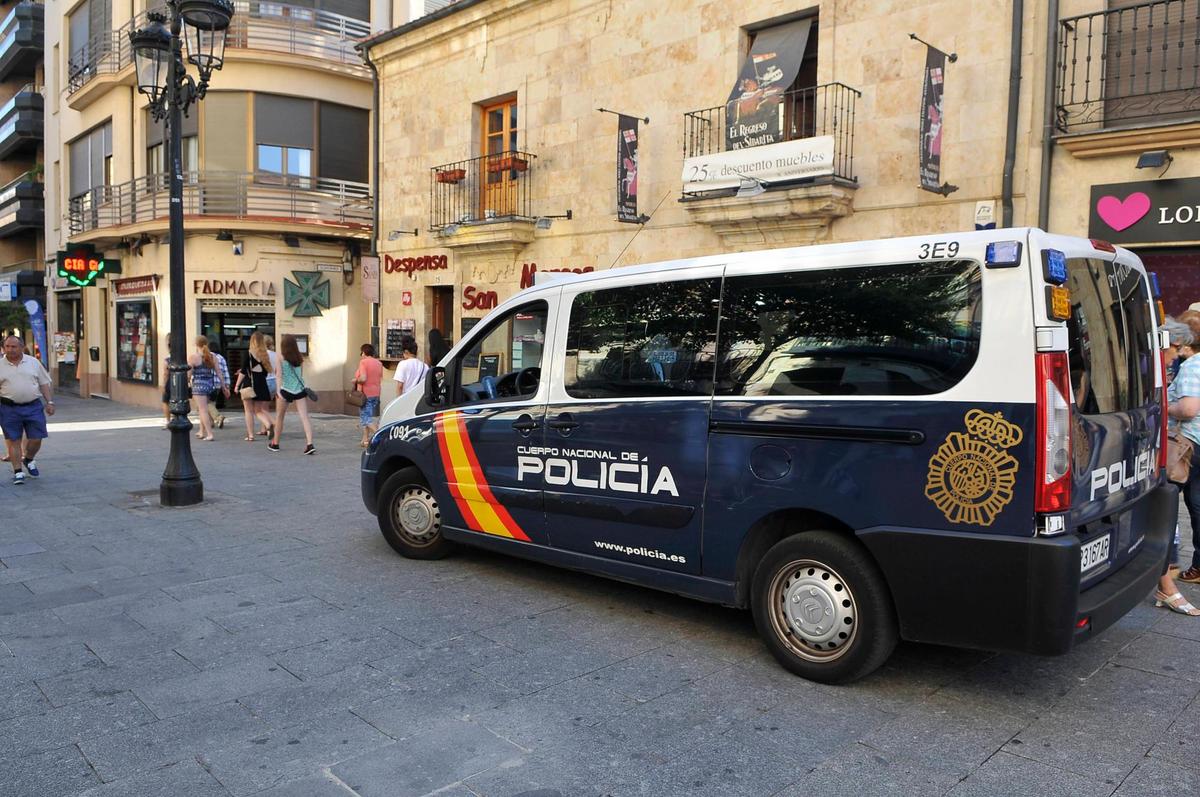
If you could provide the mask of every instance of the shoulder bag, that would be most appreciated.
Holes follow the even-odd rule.
[[[1176,484],[1186,484],[1190,477],[1191,460],[1194,447],[1192,441],[1178,432],[1168,434],[1167,451],[1167,476],[1169,481]]]
[[[255,400],[256,393],[253,384],[253,375],[248,365],[241,373],[245,378],[242,387],[238,390],[239,395],[243,401],[250,401]]]
[[[361,408],[365,402],[365,394],[357,388],[347,392],[346,397],[346,402],[351,405],[356,406]]]

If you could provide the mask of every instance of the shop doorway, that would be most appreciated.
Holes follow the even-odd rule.
[[[438,331],[444,341],[444,349],[435,352],[432,333],[425,342],[425,355],[431,363],[436,363],[453,344],[454,330],[454,288],[450,286],[435,286],[429,288],[429,305],[430,311],[429,326],[430,334],[434,330]],[[418,339],[418,346],[423,343]]]
[[[83,323],[81,294],[78,290],[61,293],[56,296],[57,306],[57,324],[52,341],[58,372],[58,388],[79,395],[80,388],[78,371]]]
[[[275,336],[275,318],[273,313],[215,311],[203,311],[201,315],[202,334],[217,346],[217,350],[226,358],[230,372],[230,379],[236,381],[236,374],[242,367],[245,362],[251,336],[256,331],[261,331],[264,335]],[[240,397],[231,390],[230,403],[240,406]]]

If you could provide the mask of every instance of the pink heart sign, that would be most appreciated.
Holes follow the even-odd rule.
[[[1098,214],[1103,221],[1115,231],[1120,232],[1132,226],[1143,218],[1149,211],[1151,207],[1151,201],[1147,194],[1140,192],[1136,192],[1121,200],[1114,196],[1105,196],[1099,199],[1096,208]]]

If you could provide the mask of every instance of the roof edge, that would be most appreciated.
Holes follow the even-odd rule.
[[[354,45],[355,49],[366,59],[366,51],[373,47],[404,35],[410,32],[443,19],[453,14],[471,8],[488,0],[458,0],[451,4],[430,14],[424,15],[401,26],[364,38]]]

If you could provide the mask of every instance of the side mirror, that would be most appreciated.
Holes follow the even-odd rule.
[[[446,401],[447,396],[446,371],[444,367],[437,366],[430,369],[425,380],[425,403],[432,407],[442,406]]]

